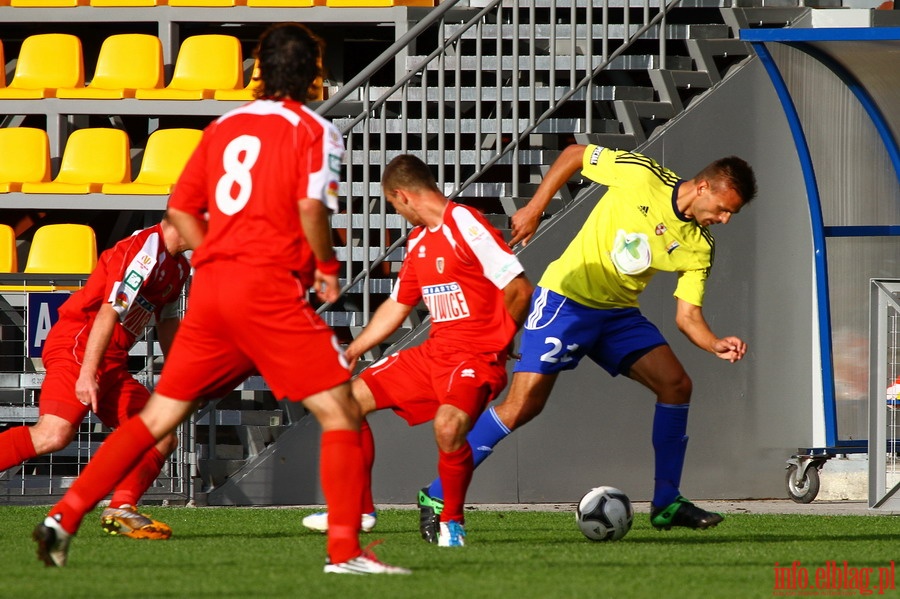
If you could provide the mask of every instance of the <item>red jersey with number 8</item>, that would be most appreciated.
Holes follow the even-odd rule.
[[[231,260],[254,266],[277,266],[296,272],[305,286],[311,285],[316,261],[303,233],[297,203],[305,198],[321,201],[332,211],[336,211],[340,171],[344,148],[341,134],[331,123],[296,101],[257,100],[225,114],[207,127],[198,147],[187,164],[169,200],[169,206],[208,220],[208,230],[203,243],[194,253],[192,263],[198,268],[208,261]]]

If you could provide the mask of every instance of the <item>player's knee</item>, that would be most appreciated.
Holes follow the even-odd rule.
[[[668,386],[667,395],[672,399],[668,403],[678,404],[689,403],[692,394],[693,384],[691,378],[687,373],[682,371],[681,375],[674,379]]]
[[[469,427],[466,424],[466,419],[458,417],[454,415],[439,412],[434,421],[434,427],[435,437],[438,447],[441,451],[450,452],[458,450],[466,441],[466,436]]]
[[[32,427],[32,439],[35,449],[39,455],[59,451],[68,446],[73,440],[76,432],[74,428],[58,427],[45,427]]]

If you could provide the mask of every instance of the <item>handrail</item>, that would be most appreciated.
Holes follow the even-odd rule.
[[[400,50],[404,49],[424,31],[442,18],[448,11],[456,6],[462,0],[444,0],[424,18],[398,39],[368,66],[348,82],[339,88],[337,92],[322,103],[316,110],[318,114],[323,115],[336,105],[355,92],[382,68],[393,61]]]
[[[365,321],[370,313],[368,283],[373,271],[405,243],[408,233],[403,228],[400,238],[389,241],[385,223],[386,203],[381,191],[373,192],[369,165],[378,162],[382,170],[389,160],[387,142],[388,129],[401,135],[401,151],[416,154],[437,167],[438,183],[450,199],[456,198],[506,157],[511,155],[513,196],[519,197],[520,144],[580,91],[585,91],[585,130],[592,133],[593,80],[655,26],[663,23],[658,34],[659,60],[666,60],[665,17],[682,0],[672,0],[649,19],[650,0],[643,0],[643,23],[633,33],[628,10],[623,11],[623,43],[609,53],[610,28],[620,24],[609,23],[609,0],[602,0],[601,64],[592,67],[593,37],[592,5],[586,8],[572,0],[569,12],[568,39],[557,35],[559,14],[555,3],[551,3],[549,108],[537,117],[533,92],[528,99],[528,124],[520,131],[519,102],[520,79],[523,75],[533,85],[538,57],[535,41],[535,3],[515,0],[492,0],[448,36],[443,16],[459,2],[447,0],[387,49],[380,57],[317,109],[322,115],[355,92],[361,96],[362,111],[342,124],[341,130],[347,137],[347,242],[347,279],[341,295],[364,280],[362,313]],[[495,136],[494,152],[482,163],[482,146],[474,148],[474,172],[460,182],[460,155],[473,149],[461,148],[461,66],[464,56],[452,51],[465,35],[475,32],[476,62],[487,67],[476,70],[476,99],[466,99],[476,105],[474,128],[479,145],[486,134]],[[407,73],[372,101],[370,78],[428,28],[437,25],[442,44],[409,68]],[[557,70],[557,44],[569,43],[569,86],[558,99],[555,76],[565,73]],[[530,42],[527,54],[519,55],[520,6],[528,9]],[[485,121],[483,131],[482,97],[486,90],[496,93],[493,122]],[[352,239],[352,221],[356,203],[360,203],[364,225],[360,239]],[[380,215],[380,240],[373,244],[369,233],[372,214]],[[504,46],[503,28],[512,25],[514,42],[508,54],[499,50]],[[362,154],[362,181],[354,181],[354,152]],[[437,119],[429,119],[429,92],[437,91]],[[511,116],[512,137],[505,144],[502,136],[506,114]],[[434,87],[429,80],[429,65],[437,64],[438,82]],[[400,102],[400,114],[388,115],[387,102]],[[584,68],[577,69],[579,41],[584,45]],[[576,10],[585,8],[588,22],[583,25],[576,21]],[[445,167],[454,167],[454,183],[445,183]],[[421,104],[408,101],[412,88],[421,94]],[[362,268],[354,274],[354,258],[361,249]],[[482,32],[492,23],[497,31],[494,40]],[[445,135],[452,136],[453,147],[447,159]],[[354,148],[355,135],[362,135],[362,149]],[[497,51],[494,55],[484,53],[484,47],[492,44]],[[585,39],[578,39],[575,30],[586,27]],[[510,9],[510,23],[503,23],[503,12]],[[378,147],[372,149],[370,138],[378,134]],[[409,134],[412,125],[418,125],[417,138]],[[586,74],[576,82],[576,70],[584,70]],[[493,87],[483,84],[483,79],[493,77]],[[521,59],[528,61],[527,70],[520,70]],[[320,312],[331,309],[331,303],[319,307]],[[363,133],[355,131],[362,122],[366,124]],[[420,148],[408,147],[418,138]],[[362,185],[362,194],[353,192],[357,185]],[[414,108],[422,116],[409,117]],[[450,86],[445,82],[448,75],[454,77]],[[445,118],[447,108],[452,109],[452,117]],[[373,257],[370,249],[376,246],[378,254]],[[490,58],[495,60],[494,70],[490,70]]]

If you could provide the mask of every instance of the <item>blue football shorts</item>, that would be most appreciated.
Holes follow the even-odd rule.
[[[532,296],[530,311],[524,325],[520,343],[520,358],[514,366],[514,372],[527,372],[551,374],[575,368],[583,357],[587,356],[613,376],[620,374],[627,376],[633,364],[651,350],[667,342],[656,326],[643,316],[638,308],[597,309],[588,307],[547,289],[536,287]]]

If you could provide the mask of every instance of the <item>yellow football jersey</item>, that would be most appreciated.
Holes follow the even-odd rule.
[[[608,187],[581,229],[560,257],[549,265],[538,284],[587,306],[602,309],[639,306],[638,297],[657,271],[676,272],[679,277],[674,296],[700,307],[714,252],[714,240],[707,228],[684,216],[677,208],[675,201],[681,178],[644,155],[589,145],[584,152],[582,174],[588,178]]]

